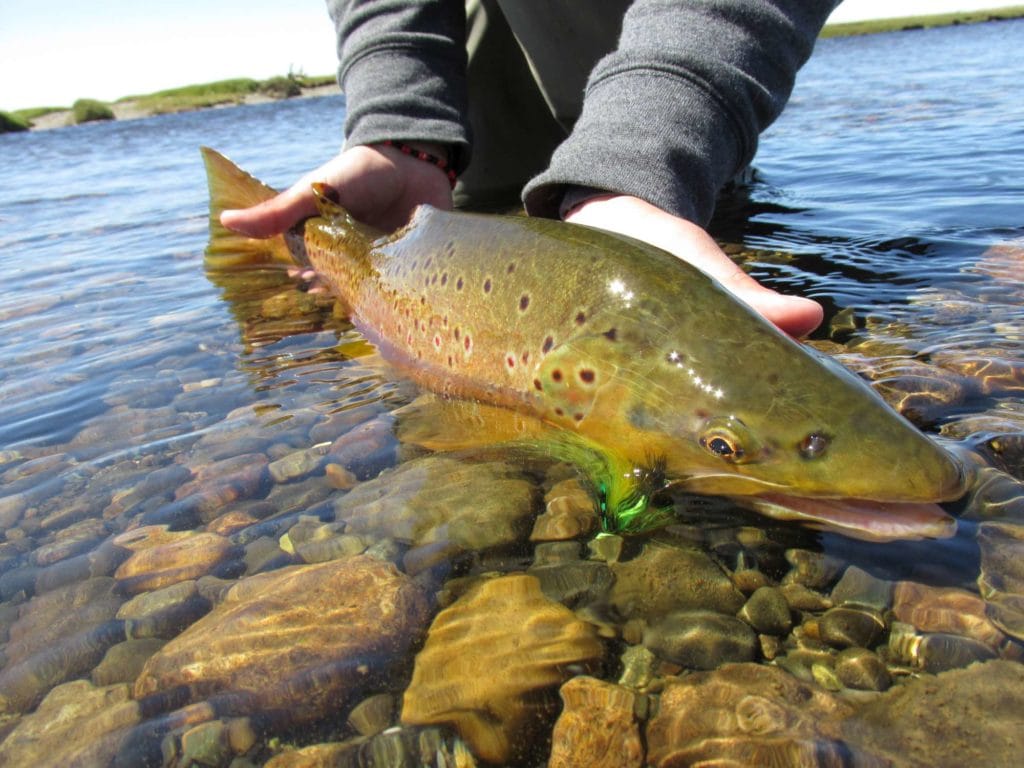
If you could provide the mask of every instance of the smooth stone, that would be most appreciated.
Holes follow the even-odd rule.
[[[91,673],[91,681],[98,686],[107,686],[119,683],[133,683],[141,671],[146,661],[164,645],[165,641],[159,638],[148,638],[144,639],[133,639],[111,646]]]
[[[212,606],[211,602],[201,595],[194,579],[138,595],[122,605],[116,616],[126,621],[126,631],[129,636],[136,639],[149,638],[170,638],[207,613]]]
[[[779,587],[791,610],[795,611],[822,612],[834,606],[830,598],[802,584],[796,583],[790,583]]]
[[[615,578],[606,564],[592,561],[575,561],[532,567],[527,572],[539,580],[541,588],[545,595],[571,608],[594,603],[604,600],[613,584]]]
[[[334,488],[340,490],[350,490],[358,484],[359,478],[353,473],[339,464],[333,463],[327,463],[324,467],[324,473],[328,483]]]
[[[421,588],[390,565],[361,555],[341,561],[295,566],[241,579],[212,611],[169,642],[147,662],[134,687],[136,698],[186,685],[194,699],[217,693],[234,693],[250,701],[254,707],[284,711],[296,722],[319,718],[359,695],[366,684],[396,665],[408,663],[407,652],[420,635],[428,619],[427,600]]]
[[[636,695],[627,688],[586,676],[578,676],[563,684],[560,690],[563,708],[551,735],[552,747],[547,768],[641,768],[644,760],[644,750],[634,710],[636,705]]]
[[[360,480],[367,480],[375,477],[387,468],[393,466],[397,460],[398,442],[394,435],[394,418],[388,415],[380,415],[355,427],[337,438],[329,448],[325,462],[338,465],[347,470]]]
[[[891,684],[891,677],[885,664],[878,655],[864,648],[849,648],[839,653],[835,659],[835,673],[844,686],[858,690],[879,691],[887,690]]]
[[[906,581],[895,584],[893,607],[893,613],[898,620],[911,625],[921,632],[930,633],[956,634],[971,638],[997,649],[1002,646],[1007,636],[995,626],[986,614],[986,602],[978,595],[956,587],[937,587]]]
[[[618,682],[621,685],[634,690],[643,692],[647,690],[655,679],[658,660],[654,653],[642,645],[628,645],[624,650],[621,657],[622,670]]]
[[[523,540],[527,534],[534,509],[535,488],[514,466],[498,462],[468,463],[442,456],[428,456],[401,465],[375,479],[362,483],[335,502],[336,518],[346,523],[346,532],[365,535],[375,538],[390,538],[416,547],[450,541],[464,551],[478,551]]]
[[[185,765],[197,764],[201,766],[218,766],[226,764],[233,754],[228,737],[228,730],[226,724],[219,720],[215,720],[194,726],[183,733],[181,737],[181,763]]]
[[[790,549],[785,552],[785,560],[791,564],[791,570],[783,577],[782,585],[799,584],[814,589],[823,589],[833,582],[839,574],[841,566],[841,561],[822,553],[801,549]]]
[[[1024,710],[1024,665],[1014,662],[995,660],[935,675],[925,675],[896,686],[862,707],[842,725],[843,736],[853,745],[863,747],[891,761],[892,765],[904,765],[912,755],[913,764],[937,768],[960,768],[964,766],[1017,767],[1024,752],[1024,730],[1021,726],[1021,714]]]
[[[321,449],[312,448],[292,452],[281,458],[268,464],[267,469],[272,479],[277,483],[286,483],[303,478],[318,472],[324,461],[324,454]]]
[[[616,580],[610,595],[610,603],[622,617],[655,619],[675,610],[702,609],[735,614],[745,602],[743,595],[733,585],[730,579],[720,567],[704,553],[693,549],[684,549],[648,542],[638,557],[625,562],[617,562],[610,565]]]
[[[545,511],[535,519],[530,541],[559,541],[580,538],[597,529],[598,523],[594,500],[576,479],[568,479],[555,484],[545,495]]]
[[[367,541],[361,536],[343,534],[327,539],[304,542],[297,547],[295,554],[307,563],[315,563],[344,558],[363,553],[367,550]]]
[[[646,727],[647,764],[656,768],[696,765],[721,766],[836,766],[849,764],[849,750],[839,737],[841,723],[852,711],[851,705],[815,685],[802,682],[776,667],[753,664],[729,664],[710,672],[696,672],[680,678],[667,678],[657,712]],[[874,765],[868,761],[856,765]]]
[[[350,727],[362,736],[369,737],[381,732],[393,724],[396,707],[396,698],[389,694],[381,693],[369,697],[360,702],[350,711],[347,721]]]
[[[152,540],[153,546],[143,547],[137,541],[135,553],[120,566],[114,574],[122,590],[128,594],[136,594],[184,581],[192,580],[211,573],[234,553],[235,547],[228,538],[212,533],[185,531],[171,537],[168,532],[156,530]]]
[[[139,704],[130,698],[130,686],[123,684],[98,688],[86,680],[75,680],[54,688],[41,702],[35,712],[24,716],[0,744],[0,766],[110,766],[122,747],[123,739],[129,730],[141,720]]]
[[[891,581],[878,578],[855,566],[850,566],[844,572],[842,576],[833,588],[831,594],[831,599],[835,605],[852,604],[868,607],[880,611],[884,611],[892,605],[894,585]]]
[[[605,651],[593,627],[562,606],[545,597],[535,577],[519,573],[480,581],[435,617],[423,648],[416,657],[412,680],[403,697],[402,722],[408,725],[452,725],[479,758],[499,764],[528,758],[531,747],[550,724],[557,687],[570,677],[596,669]]]
[[[623,537],[613,534],[600,534],[587,543],[590,560],[591,559],[602,561],[609,563],[616,563],[620,559],[625,542]]]
[[[534,548],[534,555],[533,566],[555,565],[580,561],[581,547],[579,542],[567,541],[553,541],[537,544]]]
[[[739,617],[748,623],[759,633],[771,635],[787,635],[792,627],[792,620],[789,605],[782,591],[777,588],[765,586],[760,588],[755,591],[740,610]]]
[[[732,578],[734,586],[744,594],[749,595],[754,593],[759,589],[770,586],[770,582],[767,576],[758,570],[750,568],[734,571]]]
[[[315,744],[278,753],[272,757],[264,764],[264,768],[349,768],[356,765],[356,757],[360,745],[346,742]]]
[[[837,648],[856,647],[871,648],[879,639],[886,628],[884,620],[878,612],[868,608],[855,608],[839,606],[828,610],[818,619],[818,628],[820,639],[827,644]]]
[[[758,645],[757,636],[746,623],[737,618],[709,611],[676,611],[649,625],[643,633],[643,644],[660,657],[687,668],[705,670],[714,668],[724,663],[750,661],[757,657]]]

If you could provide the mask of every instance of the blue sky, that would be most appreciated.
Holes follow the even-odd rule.
[[[0,0],[0,109],[68,105],[79,96],[113,100],[123,96],[233,77],[263,78],[292,71],[319,74],[333,73],[336,66],[333,28],[322,0],[177,0],[160,4],[133,0],[99,0],[89,3],[78,0]],[[845,0],[832,19],[842,21],[1015,5],[1022,0]]]

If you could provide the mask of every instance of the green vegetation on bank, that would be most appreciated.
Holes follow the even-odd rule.
[[[71,113],[71,122],[74,124],[81,124],[89,122],[101,121],[114,119],[114,113],[106,103],[93,99],[84,99],[78,99],[72,106]]]
[[[1024,5],[988,10],[956,12],[942,14],[884,19],[868,21],[843,23],[827,25],[822,32],[821,37],[833,37],[859,35],[896,31],[1004,20],[1024,17]]]
[[[0,133],[25,131],[29,129],[29,123],[25,120],[21,118],[16,114],[0,111]]]

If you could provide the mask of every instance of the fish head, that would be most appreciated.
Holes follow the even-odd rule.
[[[955,521],[936,504],[963,496],[968,482],[964,463],[914,427],[885,403],[864,381],[830,359],[767,328],[747,333],[746,343],[731,350],[720,338],[714,347],[660,345],[642,366],[635,357],[604,362],[616,369],[603,393],[597,395],[587,417],[596,413],[595,425],[603,422],[605,439],[636,464],[658,465],[671,485],[686,492],[730,497],[742,505],[776,518],[794,519],[869,540],[883,540],[949,536],[955,531]]]

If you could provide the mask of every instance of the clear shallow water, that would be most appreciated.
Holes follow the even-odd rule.
[[[415,393],[386,372],[327,302],[305,299],[282,275],[208,276],[204,271],[206,188],[197,146],[212,145],[274,186],[283,186],[333,153],[340,141],[343,100],[327,97],[0,137],[0,256],[7,286],[0,300],[0,474],[0,572],[3,726],[10,747],[44,694],[68,680],[133,683],[139,670],[124,662],[122,678],[96,675],[104,654],[125,638],[140,639],[123,622],[162,615],[156,638],[169,641],[223,599],[223,590],[239,579],[325,558],[296,544],[329,540],[333,562],[359,545],[397,563],[424,588],[431,614],[466,590],[469,577],[483,572],[514,573],[567,564],[526,539],[544,493],[561,478],[557,470],[529,468],[525,508],[503,534],[482,543],[466,531],[498,527],[484,511],[474,524],[440,518],[421,531],[414,522],[436,514],[414,489],[442,501],[453,494],[450,465],[390,484],[399,499],[380,512],[372,491],[358,497],[381,469],[414,456],[388,439],[391,412]],[[1019,98],[1024,22],[823,41],[799,81],[789,109],[762,139],[754,184],[724,201],[714,231],[737,248],[759,278],[826,302],[830,316],[815,343],[872,377],[926,429],[983,450],[990,461],[1019,475],[1021,455],[1011,447],[1023,428],[1024,246],[1024,106]],[[678,552],[694,546],[737,584],[755,569],[770,587],[797,580],[838,603],[834,588],[851,563],[892,585],[902,581],[957,588],[956,601],[977,592],[978,570],[996,572],[996,555],[980,560],[973,521],[952,542],[869,546],[697,503],[677,528],[624,544],[623,562],[647,563],[652,541]],[[168,682],[132,695],[149,703],[104,755],[160,763],[160,748],[205,723],[249,723],[255,746],[233,748],[261,765],[275,736],[299,744],[350,739],[344,715],[366,693],[402,694],[412,651],[381,682],[294,722],[276,710],[296,706],[277,685],[288,672],[275,665],[264,683],[273,701],[210,705],[207,714],[179,714],[187,701],[212,701],[208,691],[175,700]],[[653,646],[678,601],[640,615],[600,591],[601,577],[589,575],[581,597],[557,597],[603,628],[604,653],[598,676],[614,682],[636,668],[628,649]],[[122,569],[134,545],[124,530],[158,523],[181,535],[211,530],[224,540],[191,539],[196,572],[143,582]],[[801,633],[770,632],[752,656],[810,681],[835,668],[833,646],[812,636],[826,608],[795,610]],[[163,608],[123,609],[129,596],[193,582],[199,598],[182,597],[174,622]],[[524,763],[541,763],[550,741],[551,714],[533,716]],[[890,657],[885,635],[870,644],[903,684],[922,673],[915,658]],[[112,592],[106,613],[85,613],[86,599],[68,593],[85,582]],[[678,663],[650,663],[655,682],[635,689],[653,702]],[[883,733],[857,741],[847,733],[854,752],[894,754]],[[110,744],[84,718],[76,737],[81,743]],[[629,582],[614,554],[587,559]],[[479,490],[466,505],[490,510],[492,494]],[[1014,592],[1019,574],[1000,579],[996,595]],[[686,592],[679,584],[643,586],[644,591]],[[1019,658],[1015,642],[1001,639],[1003,656]],[[167,561],[137,566],[145,573],[164,573]],[[483,652],[476,663],[483,669],[503,663]],[[951,628],[915,626],[923,633],[956,634]],[[526,660],[520,676],[537,677],[536,663]],[[72,618],[67,624],[45,618],[47,609]],[[592,533],[555,536],[586,544]],[[577,668],[595,671],[578,647]],[[347,508],[337,501],[356,480]],[[990,551],[1016,553],[1011,545],[996,543]],[[217,655],[215,632],[203,642]],[[163,538],[138,535],[157,549]],[[808,557],[819,575],[800,570]],[[303,701],[317,698],[296,684]],[[996,612],[1005,626],[1015,615]]]

